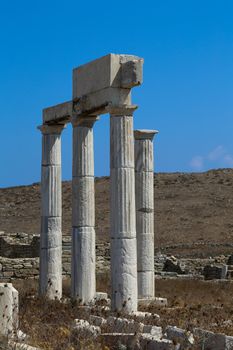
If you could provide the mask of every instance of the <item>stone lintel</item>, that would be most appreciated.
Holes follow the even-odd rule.
[[[143,130],[135,130],[134,133],[135,140],[144,140],[148,139],[152,141],[155,135],[159,133],[159,131],[155,130],[145,130],[141,129]]]
[[[37,127],[37,129],[41,131],[43,135],[56,134],[61,134],[61,133],[66,126],[65,124],[44,124],[42,125]]]
[[[77,127],[79,126],[92,128],[95,122],[99,120],[100,118],[100,117],[95,115],[81,116],[77,115],[73,115],[71,120],[73,127]]]
[[[109,54],[100,58],[78,67],[73,70],[73,100],[84,96],[110,87],[124,89],[130,89],[136,86],[141,85],[142,81],[143,59],[139,57],[131,55]]]
[[[122,89],[109,87],[87,95],[85,95],[78,99],[74,99],[73,108],[73,112],[78,115],[84,116],[93,115],[98,115],[105,114],[109,112],[109,107],[114,106],[131,105],[131,89]]]
[[[73,109],[73,103],[72,101],[68,101],[54,106],[43,109],[43,123],[45,124],[56,123],[60,123],[64,124],[69,122],[72,115]]]
[[[139,107],[136,105],[120,105],[116,106],[112,105],[109,105],[107,109],[107,110],[111,115],[112,116],[132,116],[135,111]]]

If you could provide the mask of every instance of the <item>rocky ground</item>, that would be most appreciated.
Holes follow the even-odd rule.
[[[189,332],[194,334],[195,329],[204,329],[216,333],[223,333],[229,336],[233,335],[233,323],[232,319],[233,309],[233,300],[232,295],[233,281],[209,281],[209,282],[189,280],[157,280],[155,284],[157,296],[166,297],[168,300],[168,307],[158,307],[154,303],[140,307],[140,311],[152,312],[154,316],[144,323],[163,328],[163,333],[168,325],[179,327],[185,330],[185,335]],[[108,347],[104,344],[98,343],[96,339],[94,344],[85,342],[77,347],[77,338],[73,336],[72,327],[76,318],[88,319],[84,312],[78,308],[78,306],[68,301],[64,303],[54,302],[46,302],[42,299],[34,298],[37,288],[37,282],[23,281],[16,281],[15,286],[19,290],[20,300],[20,324],[21,330],[29,336],[28,343],[43,349],[51,350],[100,349],[108,350],[117,349],[115,350],[127,349],[117,345]],[[110,291],[110,283],[108,275],[97,275],[97,289],[100,291]],[[213,347],[203,347],[198,345],[196,337],[194,346],[178,348],[183,350],[192,349],[198,350],[203,349],[215,350],[232,349],[233,347],[223,347],[219,346]],[[69,297],[70,281],[66,280],[64,283],[64,296]],[[108,311],[101,312],[93,309],[91,313],[97,315],[108,318]],[[159,349],[167,349],[160,346]],[[175,346],[168,348],[175,349]],[[161,316],[158,319],[156,315]]]
[[[156,297],[168,298],[168,307],[159,309],[155,304],[141,306],[141,311],[149,311],[160,315],[160,321],[155,321],[154,326],[162,327],[164,331],[168,325],[180,327],[191,332],[196,328],[201,328],[217,333],[224,333],[233,337],[233,283],[232,279],[226,280],[203,281],[200,277],[206,264],[226,264],[233,251],[233,170],[228,169],[210,171],[205,173],[186,174],[182,173],[160,174],[155,174],[155,239],[156,255],[155,259],[156,275],[155,283]],[[26,281],[15,280],[14,284],[20,294],[20,323],[22,330],[30,336],[30,343],[45,349],[76,349],[72,342],[70,326],[75,319],[82,316],[74,304],[70,303],[46,303],[42,300],[32,297],[36,292],[38,282],[30,280]],[[0,189],[0,230],[9,233],[23,232],[32,234],[39,233],[40,219],[40,196],[39,183],[28,186]],[[98,291],[110,292],[109,268],[109,248],[107,243],[109,235],[109,178],[105,177],[96,179],[96,225],[98,248],[97,268],[99,272],[97,278]],[[63,235],[70,235],[71,221],[71,182],[63,182]],[[69,280],[64,285],[64,295],[69,296]],[[100,349],[109,349],[101,344]],[[97,349],[96,343],[91,349]],[[169,263],[169,269],[164,268]]]
[[[155,174],[155,240],[156,250],[182,257],[203,257],[214,256],[223,254],[227,255],[233,253],[233,169],[222,169],[209,171],[204,173],[161,173]],[[28,186],[0,189],[0,230],[7,232],[15,232],[38,233],[40,224],[40,196],[39,183]],[[98,241],[107,241],[109,236],[109,177],[96,178],[96,228]],[[71,228],[71,182],[63,182],[63,235],[69,235]]]

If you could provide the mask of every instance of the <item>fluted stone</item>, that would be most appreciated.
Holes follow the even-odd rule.
[[[111,175],[110,173],[111,183],[111,238],[136,238],[135,208],[135,175],[134,168],[115,168],[111,170]],[[117,190],[115,189],[117,184]]]
[[[135,138],[135,159],[136,209],[137,246],[137,257],[138,279],[138,296],[140,299],[147,298],[154,298],[154,162],[153,139],[157,131],[151,130],[136,130],[134,134]]]
[[[137,257],[135,199],[134,139],[133,128],[133,112],[136,108],[132,106],[124,106],[110,109],[111,119],[110,123],[111,147],[111,182],[111,255],[112,311],[122,311],[129,313],[137,310]]]
[[[61,203],[61,165],[50,165],[44,166],[43,164],[42,169],[42,173],[41,190],[43,203],[42,208],[42,216],[51,217],[61,217],[61,212],[62,208]]]
[[[82,177],[87,176],[94,177],[94,168],[93,145],[93,131],[92,124],[86,126],[82,124],[74,127],[73,138],[73,177]]]
[[[72,187],[73,205],[73,209],[72,213],[73,219],[73,227],[95,227],[95,200],[94,193],[95,189],[94,184],[94,177],[86,176],[84,177],[73,177]]]
[[[154,275],[154,271],[141,271],[143,272],[138,272],[138,286],[140,286],[140,290],[139,299],[153,299],[155,294]]]
[[[111,271],[112,279],[111,283],[112,293],[112,305],[113,311],[120,311],[124,312],[129,313],[137,309],[137,299],[138,295],[137,290],[137,245],[136,238],[127,239],[123,238],[117,239],[111,239]]]
[[[40,295],[44,295],[50,299],[60,299],[62,296],[62,223],[61,225],[62,207],[61,180],[61,133],[65,125],[43,125],[40,129],[43,135],[42,148],[42,165],[41,188],[41,197],[42,201],[41,212],[41,228],[40,251]]]
[[[95,199],[94,176],[93,126],[98,117],[92,116],[84,118],[73,116],[72,122],[73,124],[73,168],[72,191],[72,259],[71,286],[71,290],[72,298],[77,300],[82,303],[90,303],[95,298],[96,290],[95,265]]]
[[[95,249],[95,242],[96,238],[95,231],[94,227],[81,227],[79,228],[73,228],[72,233],[72,294],[80,303],[85,304],[89,303],[94,299],[96,291],[96,285],[95,266],[96,262]]]
[[[18,291],[13,287],[11,283],[0,283],[0,335],[2,336],[9,337],[13,337],[16,333],[18,326]]]

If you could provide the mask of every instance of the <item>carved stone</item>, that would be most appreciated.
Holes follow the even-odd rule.
[[[135,158],[136,202],[137,244],[137,257],[138,279],[138,295],[139,299],[152,298],[154,297],[154,223],[154,163],[153,140],[154,137],[158,132],[154,130],[137,130],[134,132],[135,140]]]

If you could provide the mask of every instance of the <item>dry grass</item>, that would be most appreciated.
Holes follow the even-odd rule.
[[[72,350],[77,349],[94,350],[107,350],[108,348],[104,345],[81,338],[76,335],[74,336],[71,331],[75,319],[86,319],[86,314],[82,313],[76,304],[71,302],[61,303],[58,301],[48,301],[42,298],[34,297],[37,293],[38,284],[37,281],[30,280],[24,281],[16,280],[14,286],[18,289],[20,298],[20,328],[22,331],[30,336],[30,344],[46,350]],[[99,274],[97,280],[98,291],[104,291],[109,282],[108,275]],[[63,284],[63,293],[65,298],[70,296],[70,280],[65,280]]]
[[[233,315],[233,282],[229,281],[208,281],[186,280],[158,280],[156,283],[156,296],[167,297],[169,303],[168,308],[162,308],[160,309],[154,305],[149,306],[149,312],[158,313],[161,317],[161,325],[165,327],[167,325],[172,325],[183,328],[187,330],[191,330],[195,327],[199,327],[218,333],[224,333],[228,335],[233,335],[233,322],[231,322]]]
[[[233,323],[230,321],[233,317],[233,282],[209,282],[189,280],[156,280],[156,295],[168,298],[169,303],[168,308],[159,308],[154,305],[142,308],[147,311],[158,313],[161,317],[160,325],[164,327],[168,325],[174,325],[191,331],[193,327],[199,327],[213,331],[217,333],[220,332],[229,335],[233,335]],[[80,309],[76,305],[71,303],[50,302],[37,298],[33,298],[37,288],[37,283],[28,281],[18,282],[16,280],[15,287],[20,291],[20,326],[22,330],[30,336],[31,344],[47,350],[100,349],[107,349],[103,344],[91,343],[83,339],[72,337],[71,328],[74,319],[79,318],[86,318],[86,315],[81,313]],[[98,275],[97,281],[98,291],[109,291],[109,276],[105,275]],[[69,287],[70,283],[67,279],[64,284],[64,292],[65,296],[69,296]]]

